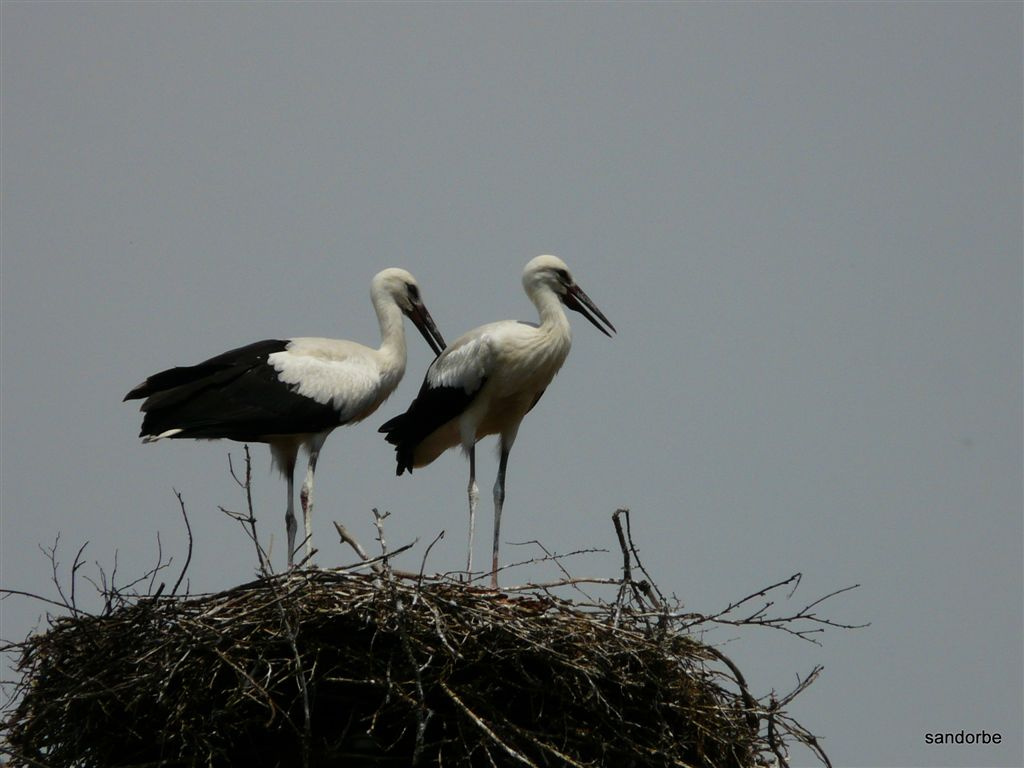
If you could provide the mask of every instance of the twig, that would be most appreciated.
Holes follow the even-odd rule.
[[[244,453],[244,477],[240,478],[234,467],[232,455],[228,453],[229,472],[236,484],[244,491],[246,503],[247,515],[239,515],[220,506],[220,510],[240,523],[246,531],[256,551],[258,562],[258,573],[262,576],[269,576],[273,573],[270,563],[269,553],[260,544],[256,526],[252,494],[252,460],[249,446],[246,442],[243,447]]]
[[[645,581],[640,583],[647,594],[649,600],[656,604],[664,604],[665,600],[664,596],[657,587],[656,583],[647,570],[637,552],[633,539],[631,531],[631,517],[629,509],[621,508],[623,509],[617,510],[622,512],[626,520],[626,534],[630,549],[637,566],[645,576]],[[658,595],[656,600],[651,593],[651,589]]]
[[[386,540],[384,536],[383,523],[386,518],[390,516],[390,512],[386,511],[382,513],[376,508],[372,508],[372,512],[374,520],[374,524],[377,531],[377,540],[381,549],[383,565],[387,568],[388,553]]]
[[[438,534],[427,547],[422,558],[419,575],[419,582],[422,583],[424,575],[425,566],[430,553],[433,548],[445,535],[445,531],[441,530]]]
[[[76,577],[78,571],[84,564],[82,556],[89,541],[85,541],[81,546],[77,552],[71,569],[70,586],[70,594],[71,598],[69,607],[75,612],[77,612],[77,606],[75,594],[77,581]]]
[[[366,562],[371,559],[367,552],[358,541],[348,530],[344,525],[336,521],[332,522],[339,535],[341,542],[347,544],[355,551],[362,561]]]
[[[426,730],[433,713],[427,702],[422,679],[422,672],[411,646],[408,629],[406,625],[406,610],[404,602],[398,595],[395,588],[395,584],[385,559],[385,588],[391,602],[395,618],[395,624],[409,665],[414,677],[418,702],[416,711],[417,723],[416,735],[411,764],[414,766],[418,764],[424,748]],[[382,548],[384,548],[382,529],[383,517],[376,520],[380,534]],[[423,667],[430,665],[429,656]],[[414,592],[413,600],[418,596],[418,592]]]
[[[8,596],[17,596],[26,597],[39,602],[59,608],[66,609],[77,615],[85,616],[89,615],[85,611],[78,609],[62,600],[56,600],[31,592],[16,589],[4,588],[0,588],[0,594],[4,599]]]
[[[171,591],[171,595],[176,595],[179,587],[186,573],[191,561],[193,549],[193,538],[189,520],[184,502],[181,493],[176,490],[174,492],[178,500],[183,519],[185,524],[188,540],[188,546],[186,558],[180,574]]]
[[[573,583],[573,578],[567,568],[562,564],[561,560],[574,555],[590,552],[583,550],[562,555],[554,554],[537,539],[520,542],[509,542],[513,546],[523,546],[528,544],[532,544],[536,546],[545,554],[543,558],[535,562],[552,562],[562,572],[566,579],[564,585],[571,585],[589,601],[593,601],[594,598],[578,586],[586,581],[577,581]],[[591,552],[604,550],[591,550]]]
[[[524,765],[536,767],[535,763],[509,746],[481,719],[464,703],[446,683],[441,682],[441,688],[462,711],[496,744],[511,757]]]
[[[557,563],[562,560],[577,556],[583,554],[604,553],[608,550],[601,548],[584,548],[560,554],[552,554],[511,563],[504,565],[499,568],[499,573],[503,571],[529,565],[552,562]],[[490,571],[482,572],[470,579],[470,583],[484,578],[490,576]],[[514,546],[533,543],[533,541],[526,542],[509,542]],[[449,574],[462,573],[464,572],[449,572]]]
[[[687,628],[705,623],[712,623],[733,626],[759,626],[778,629],[810,642],[820,645],[819,641],[810,635],[822,633],[827,627],[846,629],[857,629],[867,627],[869,623],[854,624],[842,623],[816,615],[811,609],[829,599],[859,587],[859,585],[852,585],[838,589],[816,599],[796,612],[786,616],[768,616],[766,611],[774,605],[774,601],[768,599],[751,613],[741,618],[731,619],[727,615],[746,603],[758,598],[764,598],[772,591],[787,586],[792,586],[786,596],[789,600],[793,595],[802,575],[798,572],[792,576],[762,589],[728,605],[725,609],[710,615],[704,615],[697,613],[672,613],[670,617],[686,620],[682,627]],[[805,629],[799,628],[799,622],[809,622],[813,627]]]
[[[147,586],[147,595],[153,595],[154,591],[154,586],[159,569],[153,568],[149,573],[149,583]],[[158,564],[163,563],[163,556],[162,541],[160,531],[156,530],[157,550],[157,560]],[[157,592],[162,593],[165,584],[162,582]],[[168,565],[172,559],[174,558],[169,558]]]

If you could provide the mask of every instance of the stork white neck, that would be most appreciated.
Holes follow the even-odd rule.
[[[373,285],[371,292],[371,300],[378,319],[380,335],[380,344],[377,353],[378,364],[390,375],[400,379],[405,370],[407,354],[404,321],[404,316],[392,293],[384,285]]]
[[[571,339],[571,327],[562,302],[555,290],[548,284],[535,282],[526,286],[527,294],[537,309],[539,315],[541,331],[552,333]]]

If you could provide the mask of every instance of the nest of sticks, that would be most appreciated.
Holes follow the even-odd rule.
[[[631,549],[616,518],[625,560],[622,579],[607,580],[615,599],[577,601],[558,596],[551,584],[492,591],[447,578],[396,572],[384,556],[342,569],[296,569],[211,595],[117,595],[98,616],[77,611],[50,621],[48,629],[14,645],[21,682],[3,723],[11,764],[31,766],[432,766],[703,766],[725,768],[785,763],[788,742],[801,741],[829,764],[814,737],[785,713],[786,705],[817,676],[817,668],[788,697],[752,697],[738,668],[718,649],[697,639],[708,622],[765,623],[761,620],[734,622],[724,612],[712,617],[686,613],[669,606],[650,581],[633,578]],[[830,623],[806,612],[794,620]]]

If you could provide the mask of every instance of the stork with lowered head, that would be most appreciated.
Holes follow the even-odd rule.
[[[327,437],[336,427],[357,423],[375,412],[397,387],[405,371],[407,355],[403,316],[409,317],[437,355],[445,343],[422,300],[416,279],[405,269],[391,268],[379,272],[371,281],[371,300],[379,323],[381,342],[376,349],[352,341],[311,337],[263,340],[225,352],[196,365],[171,368],[149,377],[125,395],[124,400],[142,399],[143,420],[140,435],[145,443],[165,439],[225,439],[268,443],[275,465],[287,479],[286,526],[289,568],[294,562],[297,523],[294,510],[294,471],[300,448],[308,453],[307,471],[300,495],[304,521],[306,561],[312,554],[313,480],[319,453]]]

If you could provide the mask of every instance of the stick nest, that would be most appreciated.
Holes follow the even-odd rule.
[[[629,510],[618,510],[612,517],[623,560],[621,579],[572,579],[555,583],[500,590],[478,588],[454,578],[392,570],[390,559],[413,545],[387,553],[381,514],[374,510],[383,555],[372,559],[337,522],[340,537],[355,548],[363,562],[343,569],[298,569],[272,575],[250,515],[238,517],[258,548],[261,579],[217,594],[178,595],[192,551],[169,595],[152,591],[157,575],[171,564],[160,553],[156,568],[122,588],[101,570],[102,612],[95,616],[78,609],[74,590],[85,544],[72,563],[69,594],[60,586],[56,542],[48,553],[61,601],[7,589],[0,594],[29,596],[64,609],[69,615],[48,618],[48,629],[0,649],[15,656],[18,675],[2,724],[11,764],[55,768],[122,768],[243,765],[249,768],[318,768],[322,766],[568,766],[732,768],[788,764],[788,744],[799,743],[832,768],[816,738],[787,713],[787,706],[819,676],[818,665],[786,695],[753,698],[738,667],[716,647],[698,639],[715,626],[775,628],[808,641],[828,627],[858,628],[818,615],[820,604],[857,586],[838,589],[785,616],[770,611],[782,594],[787,601],[800,584],[800,573],[751,594],[710,615],[682,611],[682,605],[670,605],[644,569],[629,532]],[[616,587],[614,601],[592,598],[581,585]],[[148,594],[132,591],[148,579]],[[582,602],[561,596],[570,589]]]
[[[759,733],[757,705],[721,664],[721,654],[661,620],[617,604],[578,605],[538,589],[503,592],[478,589],[448,580],[306,569],[270,577],[217,594],[182,597],[142,597],[100,616],[77,615],[52,620],[50,629],[21,643],[22,699],[4,723],[15,764],[58,766],[186,766],[209,765],[284,766],[436,765],[451,766],[753,766],[771,747]]]

